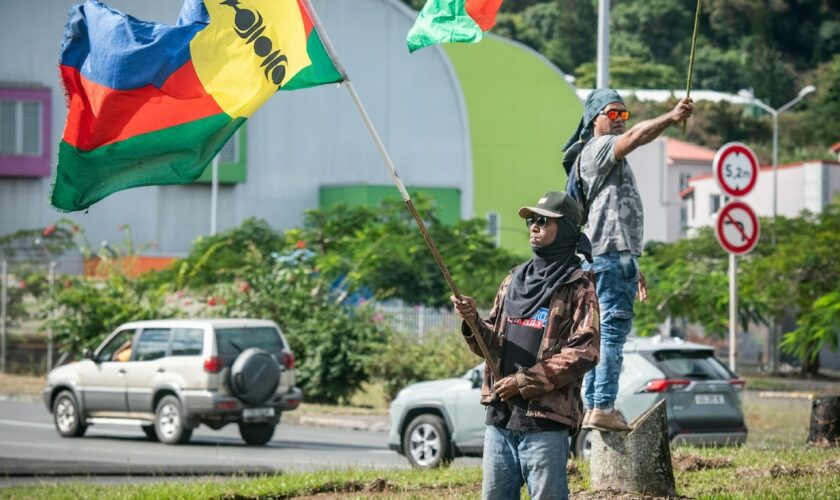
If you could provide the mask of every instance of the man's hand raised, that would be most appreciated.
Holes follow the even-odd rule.
[[[670,113],[672,121],[675,123],[680,123],[685,121],[692,115],[693,111],[693,101],[690,97],[686,97],[681,99]]]

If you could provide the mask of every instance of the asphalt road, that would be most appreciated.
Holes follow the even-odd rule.
[[[172,446],[147,441],[138,425],[100,424],[90,426],[83,438],[61,438],[54,428],[51,415],[40,402],[0,401],[0,484],[18,484],[26,477],[109,476],[177,476],[244,473],[253,474],[356,467],[367,468],[408,468],[406,459],[387,448],[385,432],[357,431],[286,424],[280,423],[272,441],[265,446],[248,446],[240,439],[236,425],[229,425],[216,432],[202,425],[196,429],[189,444]]]

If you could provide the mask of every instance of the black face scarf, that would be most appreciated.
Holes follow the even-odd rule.
[[[557,233],[553,243],[542,247],[532,247],[535,256],[515,269],[507,291],[504,308],[507,316],[513,318],[530,318],[540,307],[547,306],[551,297],[558,288],[569,280],[574,272],[581,267],[580,258],[576,255],[576,251],[582,252],[591,262],[591,244],[585,234],[581,233],[580,229],[565,218],[554,219],[557,224]]]

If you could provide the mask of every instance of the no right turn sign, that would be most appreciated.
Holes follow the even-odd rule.
[[[735,255],[743,255],[751,251],[758,241],[760,230],[758,218],[750,206],[740,201],[732,201],[724,206],[719,213],[716,226],[716,235],[719,242],[726,251]]]

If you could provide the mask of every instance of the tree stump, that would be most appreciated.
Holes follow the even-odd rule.
[[[675,483],[672,466],[667,426],[667,409],[663,400],[631,423],[632,431],[626,434],[592,430],[592,445],[590,462],[591,478],[591,486],[594,491],[608,490],[658,496],[676,496]]]
[[[809,434],[807,442],[808,446],[819,447],[823,448],[827,447],[840,446],[840,396],[833,396],[814,399],[812,403]]]

